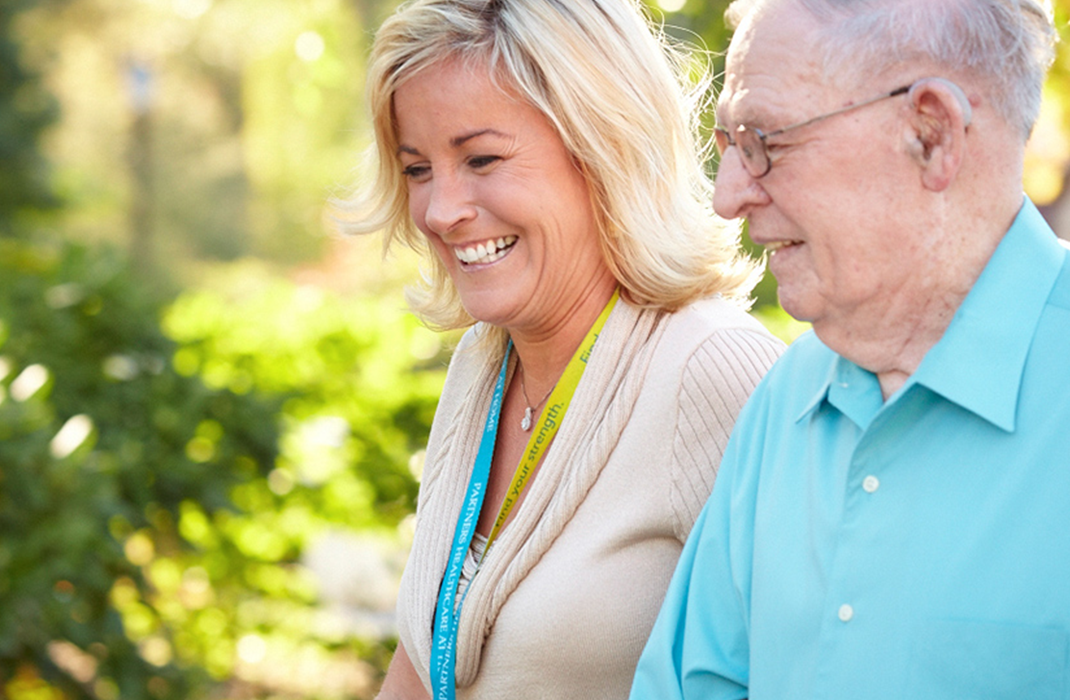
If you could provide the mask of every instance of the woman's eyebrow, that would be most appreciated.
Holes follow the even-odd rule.
[[[449,143],[452,148],[457,148],[463,145],[470,140],[486,135],[495,136],[501,138],[509,138],[509,135],[492,128],[485,128],[451,138]],[[416,148],[402,144],[397,147],[396,155],[400,155],[404,153],[416,156],[420,156],[423,154]]]
[[[458,147],[470,140],[485,135],[491,135],[503,138],[507,138],[509,137],[505,134],[492,128],[486,128],[452,138],[449,143],[453,147]]]

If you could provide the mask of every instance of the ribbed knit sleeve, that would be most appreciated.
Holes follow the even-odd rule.
[[[673,442],[673,476],[670,494],[671,507],[675,518],[675,533],[680,542],[684,542],[712,489],[720,461],[737,416],[757,384],[783,350],[783,345],[768,335],[748,329],[730,328],[718,331],[699,346],[686,363],[680,389],[678,419]]]

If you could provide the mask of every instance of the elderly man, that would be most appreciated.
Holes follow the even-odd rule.
[[[1036,115],[1054,38],[1049,9],[1036,0],[760,0],[732,6],[737,22],[717,112],[722,157],[714,203],[721,216],[748,218],[752,239],[766,246],[785,310],[814,327],[791,347],[755,392],[738,421],[709,504],[696,524],[637,672],[632,698],[786,699],[1070,698],[1070,261],[1021,188],[1023,149]]]

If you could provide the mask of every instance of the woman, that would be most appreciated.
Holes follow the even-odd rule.
[[[417,0],[400,8],[375,36],[368,81],[377,145],[377,179],[346,205],[352,231],[378,231],[428,253],[428,284],[409,299],[427,322],[446,329],[473,325],[454,354],[428,446],[415,538],[398,600],[400,642],[379,697],[386,698],[623,698],[683,543],[708,493],[737,411],[782,347],[740,308],[756,275],[753,264],[738,256],[736,235],[713,220],[692,118],[705,85],[684,89],[685,62],[652,29],[633,0]]]

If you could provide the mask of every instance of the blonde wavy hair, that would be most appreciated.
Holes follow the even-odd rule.
[[[397,89],[419,71],[445,60],[461,60],[487,69],[500,86],[521,96],[549,119],[589,183],[604,258],[630,304],[672,311],[696,299],[717,294],[744,303],[760,272],[759,264],[740,252],[738,227],[716,218],[711,209],[712,184],[702,165],[708,152],[699,131],[699,114],[710,100],[710,82],[705,53],[676,46],[647,18],[637,0],[410,0],[376,32],[366,81],[375,137],[366,172],[375,172],[350,197],[334,202],[339,228],[348,233],[386,232],[385,250],[398,241],[420,252],[427,264],[423,286],[409,289],[408,302],[429,326],[445,330],[473,325],[446,270],[409,216],[407,187],[396,155],[398,146],[392,99]]]

